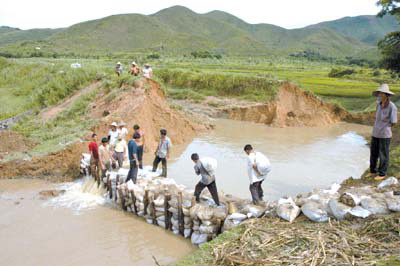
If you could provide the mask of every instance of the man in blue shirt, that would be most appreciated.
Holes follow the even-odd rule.
[[[138,171],[138,158],[137,153],[138,151],[137,146],[138,148],[137,143],[140,139],[140,134],[136,132],[133,136],[133,140],[131,139],[128,143],[128,154],[130,162],[130,169],[129,171],[125,182],[128,182],[131,178],[134,184],[136,184],[137,177]]]

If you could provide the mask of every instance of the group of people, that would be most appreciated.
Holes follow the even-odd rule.
[[[128,71],[128,73],[134,76],[142,76],[146,78],[152,78],[153,74],[153,71],[150,65],[148,64],[144,64],[143,68],[141,70],[140,68],[136,62],[132,62],[131,65],[131,66]],[[121,62],[117,62],[116,66],[115,67],[115,73],[119,76],[123,74],[123,68]]]
[[[89,143],[89,149],[91,153],[91,170],[95,177],[99,179],[98,172],[100,168],[102,179],[106,171],[110,169],[112,165],[118,163],[119,168],[123,166],[124,158],[129,157],[130,167],[126,181],[132,180],[136,184],[138,169],[143,167],[142,162],[145,142],[144,133],[137,124],[133,126],[134,132],[133,137],[127,144],[125,139],[128,133],[126,128],[126,124],[122,122],[118,125],[113,122],[107,136],[102,138],[100,149],[97,145],[97,134],[92,134],[92,142]],[[390,96],[395,94],[389,90],[388,84],[384,84],[372,94],[377,97],[376,115],[371,144],[370,163],[370,172],[368,175],[378,181],[386,178],[389,164],[389,147],[392,135],[391,127],[397,123],[397,109],[395,104],[390,101]],[[271,170],[271,166],[270,162],[266,156],[260,152],[254,150],[251,144],[244,145],[244,151],[247,156],[247,164],[248,174],[250,181],[250,191],[253,203],[258,204],[262,203],[264,194],[262,187],[263,182]],[[201,192],[207,187],[216,205],[220,205],[218,194],[215,174],[216,160],[208,157],[200,158],[199,154],[193,153],[190,158],[193,161],[195,174],[202,177],[195,187],[194,196],[199,203]],[[172,143],[165,129],[160,129],[160,139],[155,154],[152,171],[156,171],[160,162],[162,163],[162,177],[167,177],[167,161],[171,154]],[[212,161],[215,161],[214,166]]]

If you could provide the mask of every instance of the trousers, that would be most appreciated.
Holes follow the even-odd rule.
[[[386,176],[387,174],[388,167],[389,163],[389,148],[391,140],[391,138],[378,138],[372,137],[370,151],[370,172],[373,173],[378,173],[380,177],[381,176]],[[378,159],[379,161],[379,165],[377,168]]]
[[[259,202],[263,200],[263,193],[262,184],[263,180],[261,181],[252,183],[249,188],[251,193],[252,199],[254,204],[258,204]]]
[[[152,171],[155,172],[157,169],[160,162],[162,162],[162,172],[161,176],[163,177],[167,177],[167,159],[165,158],[161,158],[158,156],[156,156],[153,163],[153,167]]]
[[[214,201],[218,206],[220,205],[219,200],[216,183],[214,180],[213,182],[207,185],[206,185],[201,182],[200,182],[195,186],[195,190],[194,195],[196,199],[197,202],[201,201],[200,200],[200,195],[204,188],[207,187]]]

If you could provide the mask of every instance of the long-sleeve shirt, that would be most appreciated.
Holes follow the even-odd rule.
[[[134,161],[135,159],[134,154],[137,154],[137,145],[134,140],[130,140],[128,143],[128,153],[129,159],[130,161]]]
[[[397,123],[397,108],[394,103],[393,104],[390,100],[382,109],[382,107],[380,102],[378,102],[376,112],[376,116],[375,123],[373,129],[373,137],[378,138],[391,138],[392,136],[391,125]]]

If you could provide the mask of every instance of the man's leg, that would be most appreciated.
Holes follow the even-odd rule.
[[[127,182],[131,179],[133,178],[134,174],[134,161],[130,161],[130,168],[126,179],[125,182]]]
[[[249,188],[250,188],[250,190],[252,198],[253,204],[258,204],[259,200],[259,196],[258,183],[260,182],[256,182],[252,184],[251,184]]]
[[[370,173],[376,173],[376,167],[379,156],[379,141],[377,138],[373,137],[372,137],[371,141],[370,152]]]
[[[219,206],[220,205],[219,200],[217,188],[216,183],[214,180],[213,182],[208,185],[207,186],[207,187],[209,191],[212,196],[213,200],[214,200],[215,204]]]
[[[196,202],[200,202],[200,195],[202,191],[202,190],[207,186],[202,183],[200,182],[199,181],[195,187],[195,190],[194,195],[196,199]]]
[[[153,162],[153,167],[152,172],[156,172],[157,169],[160,162],[161,162],[161,158],[160,158],[157,156],[156,156]]]
[[[136,184],[138,171],[138,165],[136,161],[133,162],[133,167],[132,180],[134,184]]]
[[[166,158],[162,158],[162,172],[161,176],[163,177],[167,177],[167,160]]]
[[[378,170],[379,176],[386,176],[389,162],[389,148],[391,139],[389,138],[381,138],[383,139],[379,139],[379,166]]]
[[[142,169],[143,169],[143,145],[139,146],[138,147],[138,152],[139,168]]]
[[[260,183],[258,184],[259,198],[261,202],[263,199],[263,195],[264,197],[263,191],[262,184],[264,180],[261,181],[257,183]]]

